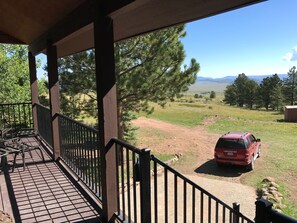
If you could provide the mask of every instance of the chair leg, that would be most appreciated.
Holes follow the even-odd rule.
[[[23,150],[22,154],[23,166],[23,171],[25,171],[25,166],[26,168],[25,161],[25,152]]]
[[[31,150],[28,152],[30,153],[30,157],[33,158]]]
[[[43,160],[44,163],[45,161],[44,155],[40,147],[38,147],[39,150]]]
[[[16,165],[16,158],[18,154],[18,152],[16,152],[14,156],[13,166],[12,171],[13,173]]]

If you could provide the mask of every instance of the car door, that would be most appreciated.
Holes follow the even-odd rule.
[[[252,155],[257,153],[257,139],[252,135],[249,136],[250,145],[251,143],[249,150],[250,156],[252,156]]]

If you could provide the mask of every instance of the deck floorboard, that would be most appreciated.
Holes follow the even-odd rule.
[[[24,170],[21,154],[17,156],[17,166],[12,173],[13,156],[8,156],[8,168],[4,171],[0,171],[0,209],[14,217],[15,222],[29,223],[40,222],[100,222],[100,217],[96,209],[72,182],[60,168],[58,164],[52,160],[50,156],[43,150],[45,161],[43,160],[39,150],[32,150],[32,158],[29,153],[25,153],[25,161],[26,165]],[[38,145],[38,141],[33,137],[22,139],[27,143],[33,145]]]

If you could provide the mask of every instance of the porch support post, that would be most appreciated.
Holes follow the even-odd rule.
[[[48,67],[49,89],[50,108],[51,112],[51,118],[52,134],[54,158],[56,160],[59,156],[60,158],[60,147],[59,130],[59,126],[57,113],[61,112],[60,111],[60,106],[59,99],[60,101],[59,92],[58,70],[57,59],[57,51],[55,46],[51,45],[47,47],[47,55]]]
[[[271,211],[273,204],[270,202],[262,198],[255,202],[256,206],[256,210],[255,223],[267,223],[271,222],[269,218],[269,214]]]
[[[34,129],[38,129],[38,125],[37,112],[36,104],[39,103],[38,96],[38,85],[36,67],[36,60],[34,55],[30,52],[28,52],[29,67],[30,79],[31,98],[32,107],[33,121]]]
[[[104,222],[112,222],[112,218],[117,209],[118,203],[116,185],[116,154],[114,145],[109,149],[107,151],[106,146],[113,137],[117,137],[117,113],[115,75],[114,45],[113,32],[113,22],[111,18],[103,16],[96,12],[94,26],[95,55],[96,71],[97,96],[98,110],[99,143],[100,151],[102,188],[103,218]],[[97,1],[96,11],[100,11],[99,1]]]

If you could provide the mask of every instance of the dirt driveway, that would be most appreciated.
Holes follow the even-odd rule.
[[[156,120],[140,117],[132,123],[139,127],[139,137],[141,138],[137,146],[140,148],[150,148],[153,154],[166,153],[181,154],[188,158],[181,164],[173,167],[183,173],[189,178],[216,196],[230,205],[235,201],[240,203],[242,212],[251,218],[254,217],[256,196],[254,188],[240,184],[242,178],[251,173],[244,168],[238,167],[227,167],[221,168],[217,167],[213,159],[213,150],[217,140],[220,135],[208,132],[207,130],[207,126],[215,122],[217,118],[215,117],[211,117],[206,119],[203,124],[193,128],[184,127]],[[257,159],[256,166],[256,170],[259,162]]]
[[[177,166],[178,170],[185,174],[196,174],[210,178],[233,182],[240,183],[242,178],[251,173],[246,170],[246,168],[230,166],[231,167],[218,168],[213,159],[214,151],[214,147],[220,135],[208,131],[207,127],[215,122],[218,118],[214,117],[206,118],[202,125],[200,125],[194,128],[190,128],[172,124],[157,120],[141,117],[134,121],[133,124],[139,127],[140,134],[137,147],[142,148],[151,148],[153,155],[154,153],[161,154],[176,154],[187,155],[186,165]],[[256,169],[262,162],[260,158],[256,162]]]

